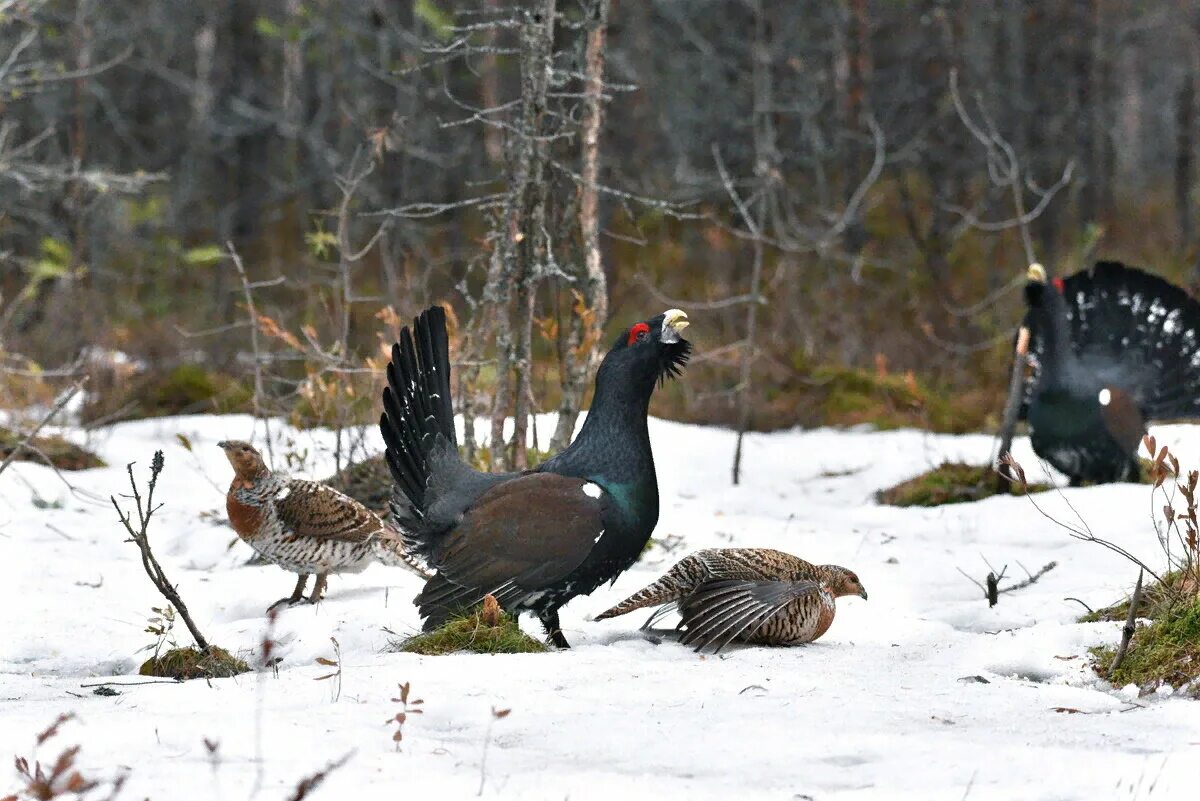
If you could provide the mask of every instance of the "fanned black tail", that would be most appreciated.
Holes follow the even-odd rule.
[[[434,449],[441,439],[444,449],[456,455],[457,447],[450,384],[449,346],[445,310],[437,305],[424,311],[415,319],[411,331],[407,326],[402,330],[399,343],[393,345],[391,360],[387,367],[387,385],[383,393],[384,411],[380,420],[380,428],[386,444],[385,458],[394,482],[391,506],[395,523],[407,537],[425,516]]]
[[[1071,345],[1081,364],[1095,374],[1103,384],[1123,388],[1133,396],[1147,420],[1200,416],[1200,304],[1182,289],[1157,276],[1116,262],[1099,262],[1091,269],[1076,273],[1062,280],[1062,292],[1070,325]],[[1031,353],[1040,360],[1044,343],[1031,314],[1024,323],[1031,328]],[[1027,403],[1037,379],[1036,370],[1025,386]]]

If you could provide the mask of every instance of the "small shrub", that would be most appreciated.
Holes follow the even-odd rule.
[[[81,414],[83,421],[117,421],[150,417],[200,413],[226,413],[250,411],[252,392],[243,382],[226,375],[210,371],[197,364],[180,364],[164,373],[150,372],[131,379],[123,385],[117,385],[105,392],[90,392]]]
[[[225,678],[248,672],[250,669],[246,662],[232,655],[223,648],[212,646],[205,650],[192,646],[172,649],[149,659],[139,667],[139,675],[162,677],[186,680],[201,678]]]
[[[471,652],[484,654],[515,653],[542,653],[548,650],[546,645],[522,632],[517,623],[516,618],[498,610],[491,614],[482,604],[465,615],[453,618],[441,627],[433,631],[416,635],[401,642],[394,643],[390,650],[427,655],[442,655],[460,652]]]
[[[997,487],[997,476],[991,467],[951,462],[944,462],[936,468],[876,493],[876,499],[883,504],[902,507],[920,506],[928,507],[976,501],[1000,493]],[[1008,494],[1019,496],[1025,494],[1018,482],[1008,482]],[[1029,484],[1029,492],[1039,492],[1051,489],[1049,484]]]
[[[295,400],[288,413],[289,423],[298,429],[325,428],[340,428],[368,424],[378,418],[378,375],[352,375],[338,374],[327,376],[312,371],[301,384]]]
[[[46,457],[52,465],[61,470],[73,471],[107,466],[105,462],[92,452],[59,436],[37,436],[29,444],[34,450],[23,448],[14,457],[14,461],[44,462],[38,452]],[[0,427],[0,461],[6,459],[24,438],[8,428]]]

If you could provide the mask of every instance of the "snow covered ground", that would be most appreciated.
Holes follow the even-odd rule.
[[[707,799],[1148,799],[1193,797],[1200,773],[1200,705],[1162,695],[1140,699],[1102,684],[1088,667],[1087,647],[1117,640],[1119,624],[1077,624],[1075,597],[1095,607],[1118,599],[1136,579],[1131,565],[1100,547],[1074,541],[1021,498],[1001,498],[925,511],[877,506],[871,493],[949,458],[980,462],[989,455],[990,437],[816,430],[750,436],[742,487],[729,486],[730,431],[651,422],[663,501],[657,536],[677,549],[657,548],[615,584],[565,607],[564,630],[574,649],[545,655],[425,657],[384,652],[392,632],[407,634],[419,624],[411,603],[419,579],[378,565],[357,576],[333,578],[324,604],[287,610],[276,624],[280,670],[219,681],[118,687],[118,697],[97,697],[85,686],[104,676],[135,683],[150,607],[162,605],[107,504],[108,493],[127,491],[124,463],[135,459],[140,481],[157,446],[167,454],[158,496],[165,504],[151,532],[159,556],[204,631],[217,644],[251,655],[264,637],[264,607],[290,590],[294,579],[275,567],[245,567],[249,553],[224,522],[223,493],[231,474],[216,440],[250,435],[250,418],[197,416],[121,424],[93,443],[112,467],[69,476],[84,493],[71,494],[49,469],[18,462],[0,480],[0,761],[34,753],[33,737],[63,711],[79,716],[37,754],[48,761],[65,745],[80,744],[84,772],[106,775],[123,765],[132,771],[124,798],[287,799],[299,778],[346,754],[353,754],[314,798],[456,798],[485,797],[544,799],[674,798]],[[591,618],[697,548],[728,545],[773,547],[857,570],[871,599],[843,598],[832,630],[815,645],[789,649],[729,648],[717,658],[698,656],[668,639],[656,643],[637,631],[642,614],[592,624]],[[1096,532],[1151,560],[1157,557],[1147,486],[1115,485],[1038,496],[1050,514],[1069,518],[1068,499]],[[981,557],[1019,577],[1053,560],[1059,567],[992,609],[956,567],[980,578],[988,571]],[[410,682],[426,713],[406,722],[401,752],[391,740],[397,683]],[[1155,431],[1189,463],[1200,466],[1200,430],[1180,426]],[[329,474],[328,437],[293,434],[313,477]],[[334,657],[330,636],[341,642],[343,688],[336,703],[317,657]],[[1015,451],[1032,477],[1041,473],[1025,441]],[[17,784],[0,769],[0,797]],[[219,744],[211,759],[204,739]],[[175,439],[190,437],[192,454]]]

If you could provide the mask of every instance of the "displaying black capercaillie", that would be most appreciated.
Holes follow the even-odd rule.
[[[556,646],[568,647],[559,627],[558,609],[577,595],[586,595],[635,563],[658,520],[658,489],[647,424],[648,404],[656,384],[680,372],[692,348],[679,334],[688,325],[685,313],[674,309],[632,326],[620,335],[598,369],[593,403],[579,434],[567,449],[532,470],[517,474],[486,474],[473,470],[459,457],[450,394],[450,369],[444,309],[432,307],[421,314],[393,348],[380,426],[386,445],[386,459],[393,478],[392,516],[408,547],[437,571],[416,599],[427,632],[492,594],[509,613],[535,612]]]
[[[1138,474],[1137,450],[1148,421],[1200,415],[1200,304],[1181,289],[1156,276],[1115,262],[1099,262],[1091,269],[1048,282],[1040,265],[1030,266],[1025,293],[1028,310],[1022,327],[1028,331],[1032,373],[1026,381],[1023,414],[1031,429],[1031,442],[1036,454],[1070,478],[1072,484],[1135,480]]]

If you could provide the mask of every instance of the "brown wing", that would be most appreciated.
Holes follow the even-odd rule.
[[[500,484],[480,496],[432,556],[439,575],[429,582],[417,600],[423,616],[439,617],[477,602],[486,594],[493,594],[503,603],[511,603],[561,581],[584,562],[603,532],[603,498],[596,498],[584,492],[585,480],[546,473],[534,473]]]
[[[712,645],[715,654],[741,635],[750,636],[768,620],[798,598],[821,592],[820,585],[812,581],[763,581],[719,580],[705,583],[692,595],[680,602],[681,623],[687,630],[680,642],[686,645],[695,644],[697,652]]]
[[[326,486],[311,481],[293,480],[287,483],[286,494],[282,493],[275,500],[276,509],[281,521],[290,533],[297,536],[357,543],[365,542],[382,529],[382,523],[377,516],[361,504],[349,497]]]

